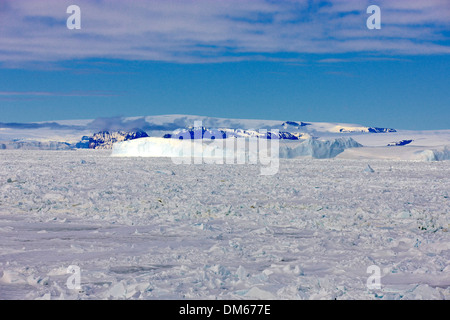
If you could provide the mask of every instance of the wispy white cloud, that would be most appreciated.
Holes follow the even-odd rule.
[[[107,91],[72,91],[68,92],[48,91],[0,91],[0,100],[3,101],[29,100],[42,98],[49,97],[108,97],[119,96],[123,93],[119,92]]]
[[[63,92],[41,91],[0,91],[0,96],[115,96],[120,93],[109,91],[79,91]]]
[[[150,1],[92,0],[1,0],[0,8],[0,62],[4,66],[22,65],[31,61],[42,63],[87,58],[108,58],[138,60],[170,61],[183,63],[236,61],[252,59],[280,59],[277,54],[290,54],[289,59],[294,60],[306,53],[333,54],[344,53],[364,53],[388,55],[433,54],[449,54],[450,5],[447,0],[377,1],[382,11],[382,30],[370,30],[366,29],[367,7],[373,2],[366,0],[354,1],[348,0],[322,1],[292,0],[280,1],[258,0],[157,0]],[[68,30],[66,26],[66,8],[75,2],[80,6],[82,15],[82,30]]]

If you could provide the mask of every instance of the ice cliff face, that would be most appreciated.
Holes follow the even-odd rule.
[[[322,140],[310,138],[299,144],[288,146],[290,145],[281,146],[280,151],[280,158],[295,158],[305,156],[307,156],[318,159],[333,158],[344,151],[345,149],[352,148],[362,147],[363,146],[351,138],[346,138],[342,137],[344,138],[340,138],[329,140]]]
[[[28,141],[15,140],[11,141],[6,141],[0,142],[0,150],[12,149],[14,150],[18,149],[29,150],[68,150],[72,148],[70,144],[65,142],[53,141]]]
[[[425,150],[417,153],[417,157],[419,160],[430,161],[435,161],[450,160],[450,146],[444,146],[444,147]]]

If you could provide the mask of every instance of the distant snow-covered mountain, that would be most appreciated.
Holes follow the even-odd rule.
[[[351,138],[361,146],[357,148],[352,147],[353,142],[335,157],[363,159],[369,158],[396,159],[425,159],[446,160],[450,146],[450,130],[433,130],[423,131],[401,130],[384,127],[345,123],[315,122],[292,120],[281,121],[277,120],[236,119],[179,114],[137,117],[119,117],[76,120],[66,120],[32,123],[0,123],[0,149],[41,149],[54,150],[83,148],[100,149],[111,149],[114,143],[146,137],[173,138],[187,137],[194,138],[198,137],[220,139],[231,137],[252,137],[274,139],[273,130],[278,130],[278,138],[283,141],[290,141],[295,144],[307,143],[318,144],[310,147],[324,150],[318,141],[338,141],[339,137]],[[304,148],[308,149],[304,144],[297,152]]]
[[[176,130],[172,133],[165,134],[163,138],[186,139],[224,139],[233,137],[256,138],[273,139],[275,138],[283,140],[296,140],[305,139],[310,137],[307,133],[293,132],[295,133],[287,132],[279,132],[263,130],[255,131],[257,130],[234,129],[230,128],[210,129],[203,127],[199,128],[195,127],[196,128],[190,127],[191,128]]]
[[[407,140],[403,140],[395,142],[392,142],[387,145],[388,146],[403,146],[411,143],[414,140],[408,139]]]
[[[107,131],[102,131],[97,133],[90,137],[84,136],[80,142],[75,145],[76,148],[102,149],[112,149],[112,145],[117,142],[131,140],[140,138],[144,137],[148,137],[147,133],[141,130],[132,132],[122,131],[115,131],[111,132]]]
[[[156,116],[134,117],[117,117],[79,120],[66,120],[32,123],[0,123],[0,138],[11,133],[15,133],[25,137],[26,134],[32,135],[34,133],[41,132],[48,136],[49,131],[56,133],[63,132],[67,134],[77,132],[87,132],[91,134],[102,131],[132,131],[141,130],[146,132],[151,136],[160,136],[160,133],[172,133],[176,130],[185,129],[193,127],[204,127],[210,129],[235,129],[246,130],[275,129],[286,132],[348,133],[370,132],[375,133],[397,132],[395,129],[369,126],[362,126],[357,124],[314,122],[243,119],[235,119],[188,115],[160,115]]]
[[[204,135],[218,137],[271,137],[271,130],[277,129],[279,131],[278,138],[288,140],[298,140],[327,135],[357,133],[389,133],[396,132],[395,129],[372,127],[353,124],[308,122],[298,121],[260,120],[252,119],[234,119],[187,115],[162,115],[158,116],[134,117],[119,117],[78,120],[67,120],[31,123],[0,123],[0,139],[3,143],[4,148],[70,148],[111,148],[112,143],[120,141],[142,137],[142,133],[152,137],[172,137],[189,133],[193,138],[198,136],[199,130],[202,130],[201,137]],[[135,137],[127,137],[127,133],[140,133]],[[55,146],[58,142],[65,144]],[[17,142],[12,145],[11,141]]]

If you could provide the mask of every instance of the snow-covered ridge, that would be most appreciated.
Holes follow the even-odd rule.
[[[80,120],[63,120],[47,122],[29,123],[0,123],[0,140],[5,140],[4,137],[10,137],[10,140],[15,139],[37,137],[39,132],[45,132],[47,136],[41,139],[49,139],[48,135],[49,131],[56,132],[66,132],[66,134],[77,132],[87,132],[91,134],[102,131],[134,131],[141,130],[146,132],[151,136],[162,136],[161,133],[168,134],[176,130],[189,128],[193,126],[195,122],[201,122],[204,127],[210,129],[239,129],[249,131],[263,129],[269,130],[274,129],[281,131],[292,133],[296,132],[311,133],[383,133],[396,132],[395,129],[362,126],[358,124],[292,121],[245,119],[235,119],[188,115],[162,115],[158,116],[134,117],[118,117]]]
[[[210,129],[203,127],[191,127],[189,128],[176,130],[163,136],[164,138],[183,139],[223,139],[235,137],[238,138],[257,138],[270,139],[293,140],[307,139],[311,136],[307,133],[295,132],[291,133],[286,131],[279,132],[263,130],[251,130],[227,128]]]
[[[118,131],[113,132],[105,131],[99,132],[95,134],[91,137],[84,136],[80,142],[76,144],[76,148],[102,149],[112,149],[113,144],[117,142],[131,140],[146,137],[148,137],[147,133],[139,130],[134,132]]]
[[[407,139],[399,141],[395,142],[392,142],[387,145],[388,146],[403,146],[409,144],[414,140],[411,139]]]
[[[337,126],[331,130],[329,130],[333,132],[348,133],[353,133],[360,132],[365,133],[363,132],[376,133],[386,133],[397,132],[397,130],[390,128],[367,127],[349,127]]]

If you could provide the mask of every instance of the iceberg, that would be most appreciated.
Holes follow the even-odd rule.
[[[255,159],[259,158],[258,153],[263,152],[266,154],[270,153],[269,149],[273,149],[273,145],[267,142],[274,141],[278,142],[281,140],[275,139],[258,139],[230,138],[218,140],[209,143],[204,140],[171,139],[155,137],[148,137],[138,139],[120,142],[113,144],[112,152],[112,156],[123,157],[170,157],[175,158],[182,157],[205,158],[236,157],[239,159]],[[320,159],[332,158],[349,148],[363,147],[362,145],[350,137],[344,137],[327,140],[309,138],[303,141],[291,141],[287,143],[280,143],[277,157],[282,158],[295,158],[305,156]]]
[[[429,149],[418,152],[417,153],[417,157],[419,160],[430,161],[437,161],[450,160],[450,146],[444,146],[444,147],[436,149]]]
[[[345,149],[352,148],[362,147],[362,145],[353,139],[349,137],[340,138],[325,140],[310,138],[301,143],[297,144],[290,144],[293,146],[285,145],[280,148],[280,158],[295,158],[303,156],[308,156],[313,158],[320,159],[333,158],[344,151]]]

